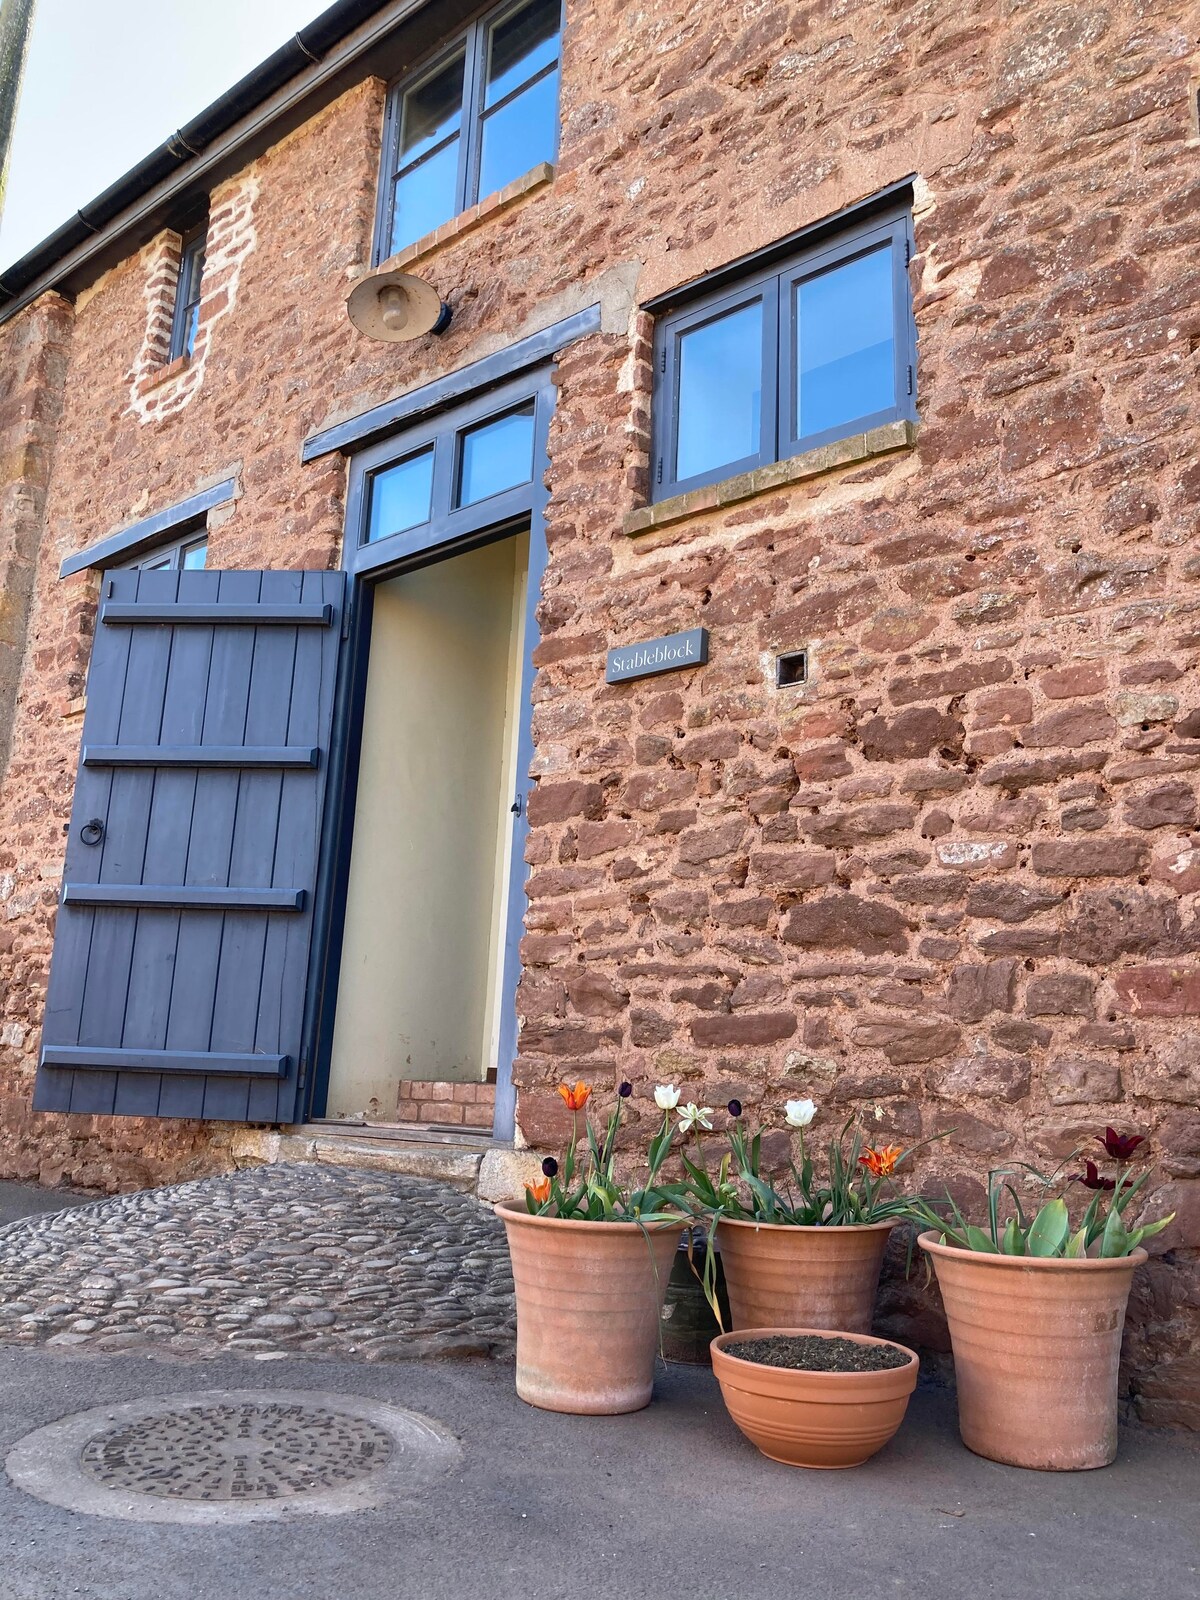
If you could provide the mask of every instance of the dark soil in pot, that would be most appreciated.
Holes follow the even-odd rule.
[[[820,1372],[872,1372],[904,1367],[911,1359],[910,1353],[898,1347],[884,1344],[861,1344],[846,1338],[806,1334],[774,1336],[730,1343],[725,1347],[727,1354],[738,1359],[778,1368]]]

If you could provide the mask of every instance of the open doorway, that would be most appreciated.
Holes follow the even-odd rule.
[[[447,1125],[491,1131],[491,1094],[483,1087],[494,1080],[514,1031],[508,975],[512,945],[514,843],[520,833],[518,753],[524,695],[530,538],[526,530],[375,582],[345,919],[325,1114],[329,1119],[390,1125],[412,1120],[414,1084],[438,1085]]]

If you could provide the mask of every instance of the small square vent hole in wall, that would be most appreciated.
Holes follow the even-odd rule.
[[[795,686],[806,683],[808,678],[807,652],[803,650],[780,653],[776,658],[776,685],[780,688]]]

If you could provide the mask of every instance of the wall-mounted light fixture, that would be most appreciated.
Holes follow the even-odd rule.
[[[407,342],[428,333],[440,334],[450,325],[451,311],[431,284],[415,276],[396,271],[372,274],[358,283],[348,297],[346,304],[350,320],[366,337],[392,342]]]

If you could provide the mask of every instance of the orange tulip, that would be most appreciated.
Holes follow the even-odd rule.
[[[879,1149],[869,1148],[859,1157],[859,1164],[867,1168],[875,1178],[890,1176],[894,1171],[898,1160],[903,1154],[902,1146],[888,1145]]]
[[[565,1083],[559,1085],[557,1091],[563,1099],[568,1110],[576,1112],[584,1108],[592,1092],[590,1087],[581,1081],[577,1081],[573,1088]]]
[[[551,1190],[551,1180],[547,1177],[531,1184],[527,1183],[526,1188],[529,1195],[535,1204],[542,1205],[550,1198]]]

